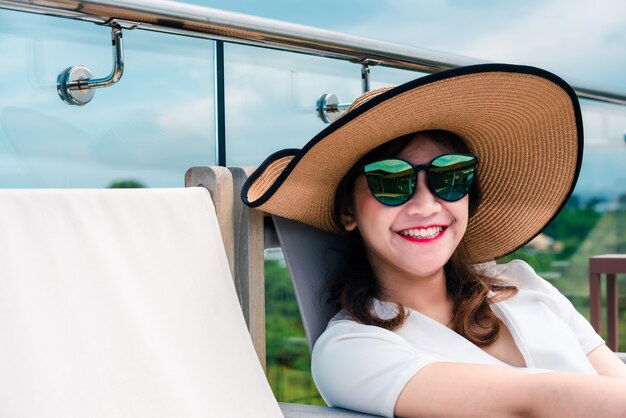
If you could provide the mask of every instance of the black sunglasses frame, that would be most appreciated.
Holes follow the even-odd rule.
[[[401,158],[386,158],[363,165],[360,170],[363,175],[365,175],[369,190],[373,197],[380,203],[386,206],[399,206],[405,203],[411,199],[417,189],[418,175],[420,170],[424,170],[426,175],[426,183],[431,193],[436,197],[448,202],[454,202],[460,200],[468,194],[474,180],[474,176],[470,181],[466,191],[463,195],[456,199],[447,199],[437,193],[431,183],[430,173],[429,169],[432,167],[438,167],[431,164],[440,157],[451,155],[456,155],[474,158],[472,168],[475,174],[475,168],[478,164],[478,159],[474,154],[460,153],[445,153],[435,157],[429,162],[425,164],[414,164]],[[415,186],[409,196],[403,201],[396,204],[391,204],[380,200],[371,188],[368,178],[368,174],[365,170],[367,166],[386,160],[395,160],[402,161],[408,164],[413,170],[415,178]]]

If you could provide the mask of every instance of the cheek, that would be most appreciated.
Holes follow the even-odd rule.
[[[390,208],[381,204],[372,195],[364,179],[362,178],[355,184],[354,201],[355,218],[357,225],[363,234],[367,230],[377,229],[383,222],[382,222],[388,215]]]
[[[463,226],[462,227],[464,233],[467,226],[469,215],[469,197],[465,195],[465,197],[455,202],[448,202],[448,211],[452,214],[459,226]]]
[[[357,218],[361,215],[365,215],[370,212],[373,206],[372,203],[377,203],[371,193],[363,176],[360,176],[355,183],[353,198],[355,214]]]

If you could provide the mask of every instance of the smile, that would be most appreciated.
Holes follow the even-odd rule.
[[[412,228],[396,232],[401,236],[411,241],[431,241],[438,238],[442,235],[446,228],[446,227],[440,225],[436,226],[432,226],[424,228]]]

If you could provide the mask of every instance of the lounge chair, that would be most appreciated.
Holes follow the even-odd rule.
[[[10,418],[67,417],[168,417],[283,417],[282,413],[271,391],[252,343],[239,305],[210,193],[204,188],[174,189],[56,190],[0,190],[0,272],[0,416]]]

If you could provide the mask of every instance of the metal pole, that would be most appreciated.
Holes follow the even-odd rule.
[[[215,102],[214,106],[215,112],[215,134],[216,132],[215,143],[216,149],[215,153],[217,165],[222,166],[226,166],[226,152],[225,117],[225,107],[224,66],[224,42],[219,40],[214,42],[214,60]]]
[[[361,70],[362,88],[362,92],[365,93],[369,91],[370,89],[370,71],[368,63],[362,63]]]

